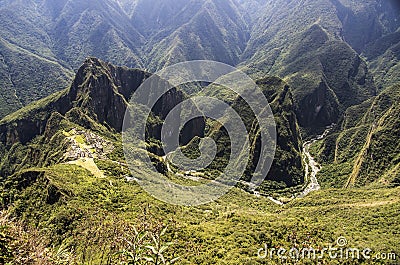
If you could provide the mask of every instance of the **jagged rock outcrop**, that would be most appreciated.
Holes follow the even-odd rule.
[[[141,70],[118,67],[94,58],[88,58],[78,71],[74,80],[69,88],[24,108],[0,121],[0,154],[3,158],[0,162],[0,177],[9,176],[24,169],[32,167],[44,167],[62,162],[69,147],[69,142],[64,134],[75,128],[90,130],[113,139],[121,132],[126,109],[129,105],[129,101],[138,88],[151,74]],[[176,88],[172,88],[160,98],[153,108],[151,114],[152,118],[147,121],[146,133],[149,140],[156,142],[161,139],[162,122],[171,110],[185,99],[184,93]],[[205,118],[200,117],[187,123],[182,133],[184,137],[180,140],[185,144],[195,136],[204,136]],[[165,165],[158,163],[157,155],[164,155],[161,148],[157,143],[153,149],[147,150],[153,153],[155,163],[160,172],[165,172]],[[150,95],[153,91],[146,91]]]
[[[79,107],[89,114],[89,116],[100,123],[104,123],[117,131],[121,131],[125,112],[130,98],[135,91],[150,74],[138,69],[130,69],[121,67],[117,67],[94,58],[89,58],[79,70],[68,94],[73,103],[74,107]]]
[[[44,99],[5,118],[0,124],[0,140],[4,145],[9,147],[18,142],[25,144],[44,132],[48,121],[52,113],[57,112],[64,116],[75,109],[79,109],[83,113],[95,121],[117,132],[121,132],[124,116],[129,100],[133,94],[142,83],[150,74],[144,71],[136,69],[130,69],[123,67],[117,67],[94,58],[88,58],[80,68],[70,88]],[[154,109],[154,114],[160,116],[161,119],[165,118],[171,109],[184,100],[184,96],[182,92],[174,88],[162,97],[156,105]],[[187,131],[189,138],[196,135],[201,136],[204,130],[204,119],[197,119],[192,126],[192,130]],[[161,129],[159,127],[155,132]]]

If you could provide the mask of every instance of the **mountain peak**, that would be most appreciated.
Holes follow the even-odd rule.
[[[0,136],[0,140],[7,145],[11,145],[17,142],[26,143],[43,132],[52,113],[57,112],[64,116],[73,109],[78,109],[83,113],[91,117],[97,122],[105,125],[110,128],[120,131],[122,127],[123,117],[128,103],[127,102],[133,93],[150,74],[137,69],[130,69],[123,67],[116,67],[108,63],[102,61],[94,57],[91,57],[86,59],[79,69],[70,87],[62,91],[30,105],[8,116],[1,121]]]
[[[91,66],[95,65],[97,66],[101,66],[104,62],[99,59],[100,58],[94,57],[87,57],[84,62],[83,65],[84,66]]]
[[[115,66],[94,57],[88,57],[79,69],[70,87],[61,92],[48,97],[24,108],[10,116],[7,117],[0,122],[0,141],[7,146],[12,146],[15,142],[27,143],[44,132],[48,121],[52,113],[57,112],[62,115],[69,116],[69,113],[80,113],[84,116],[90,117],[91,120],[117,132],[122,130],[124,115],[130,99],[137,89],[150,74],[141,70]],[[176,89],[172,89],[171,92],[163,96],[154,107],[154,114],[164,118],[170,111],[174,107],[182,101],[184,97],[182,92]],[[82,122],[78,122],[82,126],[86,127]],[[76,122],[77,116],[72,119]]]

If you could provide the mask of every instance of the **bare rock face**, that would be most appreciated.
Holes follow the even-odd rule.
[[[90,116],[100,123],[104,123],[117,131],[121,131],[125,112],[129,99],[136,90],[141,84],[150,74],[140,70],[115,67],[111,64],[105,63],[95,58],[88,58],[79,70],[69,93],[70,98],[74,99],[74,106],[82,108]]]

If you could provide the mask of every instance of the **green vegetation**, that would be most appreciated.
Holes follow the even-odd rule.
[[[51,104],[58,99],[66,94],[69,90],[65,89],[61,91],[53,94],[45,98],[31,103],[25,107],[18,110],[12,113],[0,120],[0,124],[8,123],[12,121],[19,120],[26,118],[33,119],[32,115],[36,118],[43,118],[44,115],[49,115],[49,108],[51,109],[52,108]],[[36,111],[38,110],[42,110],[45,109],[41,113]]]
[[[317,192],[303,199],[297,199],[284,206],[277,206],[264,197],[258,198],[236,188],[218,201],[199,207],[184,207],[168,205],[155,200],[142,191],[140,187],[121,178],[109,177],[105,179],[98,179],[82,168],[70,165],[59,165],[48,168],[25,171],[11,177],[4,185],[2,198],[7,200],[7,211],[10,217],[17,217],[30,228],[39,231],[39,238],[46,241],[53,254],[64,250],[69,254],[70,264],[115,264],[116,261],[134,259],[135,255],[146,255],[157,252],[157,248],[146,247],[153,235],[161,235],[158,246],[169,246],[163,252],[166,259],[172,260],[179,257],[177,264],[234,264],[238,262],[252,264],[278,264],[278,260],[259,260],[256,252],[266,244],[271,248],[281,246],[289,249],[295,246],[304,244],[315,247],[326,247],[331,244],[340,236],[345,236],[351,247],[372,248],[374,253],[382,252],[399,253],[399,240],[395,233],[400,227],[396,216],[400,208],[399,189],[356,189],[350,190],[330,189]],[[31,175],[30,182],[20,186],[21,180]],[[332,263],[327,256],[323,261]],[[165,245],[161,242],[173,242]]]
[[[10,42],[3,39],[5,36],[1,34],[0,45],[0,77],[0,104],[0,118],[32,102],[40,99],[64,88],[68,85],[72,78],[72,71],[59,64],[55,58],[47,59],[42,54],[38,55],[29,50],[24,49],[10,41]],[[2,20],[2,28],[10,28]],[[15,34],[23,40],[25,36],[19,34]],[[10,23],[17,23],[16,20]],[[4,18],[2,14],[1,18]]]
[[[13,239],[10,235],[9,228],[2,222],[0,225],[0,262],[3,264],[12,260],[13,256],[13,251],[10,246]]]
[[[183,264],[203,264],[266,263],[257,257],[257,250],[265,245],[290,247],[306,240],[320,246],[333,242],[341,235],[346,234],[356,246],[362,246],[367,240],[380,247],[375,251],[397,251],[396,238],[391,236],[388,244],[381,245],[378,233],[388,233],[392,218],[382,221],[383,227],[370,226],[370,231],[365,237],[359,234],[355,220],[362,214],[366,218],[374,216],[375,206],[386,207],[385,212],[396,212],[398,190],[359,190],[357,196],[349,197],[350,191],[332,190],[318,192],[303,200],[293,200],[284,206],[275,205],[267,198],[254,196],[236,187],[218,201],[199,207],[185,207],[168,205],[158,201],[148,195],[134,182],[127,182],[127,177],[132,177],[124,164],[120,135],[110,127],[107,119],[100,123],[100,115],[94,115],[95,120],[87,116],[97,110],[90,100],[97,100],[96,95],[87,87],[95,74],[98,83],[97,88],[109,92],[102,76],[108,77],[111,66],[91,59],[96,68],[94,72],[87,67],[76,79],[77,91],[73,85],[69,90],[32,105],[5,119],[2,124],[7,128],[19,120],[45,120],[44,131],[25,144],[18,142],[11,144],[10,149],[2,149],[5,155],[1,165],[3,179],[1,191],[2,208],[14,235],[5,242],[6,249],[11,251],[7,258],[17,262],[28,255],[33,262],[44,264],[53,262],[61,264],[114,264],[118,262],[128,264],[139,259],[144,262],[157,264],[163,259]],[[300,157],[301,140],[293,109],[293,102],[289,88],[281,79],[272,77],[259,80],[259,84],[271,103],[278,125],[278,160],[273,172],[279,172],[279,181],[266,181],[261,188],[275,196],[278,188],[288,197],[296,189],[283,189],[289,186],[282,177],[287,175],[286,181],[301,184],[303,176]],[[78,142],[88,144],[84,138],[73,135],[73,130],[90,130],[111,142],[115,148],[105,158],[95,159],[89,168],[86,164],[65,164],[65,154],[69,146],[67,137],[73,137]],[[58,108],[58,102],[75,93],[82,104],[72,108],[63,115],[57,112],[47,113]],[[242,100],[238,98],[231,104],[241,114],[249,129],[253,128],[254,117]],[[208,133],[219,135],[220,146],[226,148],[226,139],[217,130],[219,124],[208,120]],[[160,142],[150,133],[147,149],[158,151],[160,147]],[[198,155],[195,138],[183,151],[194,156]],[[151,154],[152,159],[165,174],[165,165],[159,156]],[[349,215],[349,210],[358,208],[351,226],[346,225]],[[188,184],[188,180],[169,173],[169,177],[176,182]],[[218,167],[201,175],[212,179]],[[152,125],[160,124],[159,116],[155,115],[149,120]],[[41,243],[34,247],[19,240]],[[253,140],[257,138],[257,130],[253,131]],[[142,170],[134,174],[149,174]],[[31,238],[27,231],[35,231]],[[39,254],[47,248],[46,255]],[[223,155],[218,163],[226,159]],[[345,215],[342,209],[348,209]],[[328,210],[323,210],[329,204]]]
[[[370,67],[373,73],[375,74],[376,82],[380,89],[386,88],[396,84],[400,82],[399,69],[399,59],[398,61],[399,53],[399,33],[397,30],[396,32],[386,35],[379,39],[369,45],[364,53],[364,55],[370,63]]]
[[[301,151],[302,142],[296,116],[294,112],[295,108],[293,101],[291,90],[285,82],[277,77],[265,77],[256,81],[260,88],[270,103],[270,106],[275,119],[277,134],[277,143],[274,161],[267,177],[260,189],[264,192],[270,193],[290,187],[299,186],[304,183],[304,173],[301,155]],[[244,123],[249,134],[250,150],[250,155],[248,165],[243,180],[248,181],[254,172],[258,162],[259,161],[257,155],[260,151],[261,146],[260,135],[260,127],[253,112],[250,107],[243,99],[229,89],[223,87],[211,85],[202,91],[201,95],[217,97],[227,102],[239,115]],[[208,125],[207,136],[213,138],[217,145],[217,156],[207,168],[208,170],[222,172],[228,164],[231,150],[231,144],[229,135],[223,125],[215,121],[208,121]],[[190,157],[195,157],[199,155],[199,150],[198,148],[199,138],[194,138],[191,143],[183,149]]]
[[[391,264],[391,260],[351,260],[331,259],[327,254],[319,260],[281,260],[277,257],[261,259],[256,255],[265,245],[272,250],[308,247],[319,249],[336,245],[338,237],[345,237],[350,248],[372,248],[372,254],[389,253],[400,255],[399,222],[400,196],[400,136],[399,17],[392,5],[395,1],[356,1],[342,0],[320,1],[230,0],[196,1],[176,0],[14,1],[0,1],[0,119],[0,230],[0,264],[318,264]],[[134,92],[149,75],[148,71],[116,66],[90,57],[79,67],[87,56],[95,56],[119,65],[144,68],[153,71],[180,61],[203,59],[215,60],[238,66],[251,75],[264,92],[274,113],[278,137],[275,158],[269,175],[255,193],[242,182],[217,201],[197,207],[185,207],[166,204],[150,196],[135,182],[137,178],[155,174],[139,167],[134,172],[128,171],[121,142],[122,117]],[[133,146],[136,156],[148,155],[159,172],[174,182],[190,186],[205,183],[219,175],[229,162],[230,138],[221,123],[202,117],[195,121],[182,133],[183,153],[192,158],[199,157],[200,136],[209,136],[217,142],[217,157],[208,168],[199,172],[182,172],[164,159],[160,139],[160,129],[170,108],[186,99],[186,94],[219,97],[237,110],[249,133],[252,153],[242,181],[248,180],[255,167],[260,149],[260,127],[247,103],[229,89],[212,85],[198,93],[203,84],[199,82],[182,86],[160,100],[146,122],[146,144]],[[302,152],[303,138],[308,139],[332,123],[338,123],[326,137],[315,142],[309,150],[322,167],[317,176],[322,189],[300,199],[295,197],[305,186]],[[93,144],[82,134],[74,134],[76,130],[94,133]],[[79,69],[71,85],[72,71]],[[136,111],[142,111],[142,106],[130,106]],[[259,191],[272,197],[257,196]],[[286,203],[281,205],[274,198]]]
[[[87,56],[94,56],[118,65],[144,68],[153,71],[178,62],[203,59],[214,60],[240,66],[256,79],[263,78],[266,73],[284,78],[292,87],[297,117],[307,136],[338,120],[347,107],[359,104],[375,94],[375,78],[377,87],[383,89],[398,82],[397,44],[399,21],[395,14],[391,1],[317,1],[307,0],[301,3],[276,3],[272,0],[220,1],[148,0],[125,1],[121,0],[99,0],[93,5],[74,0],[69,2],[33,1],[24,4],[4,2],[0,10],[1,35],[0,46],[0,117],[65,87],[71,78],[71,72],[77,69]]]
[[[1,206],[10,236],[4,240],[2,255],[8,261],[17,264],[26,259],[35,264],[131,264],[135,261],[144,264],[159,264],[163,259],[178,264],[280,264],[278,257],[263,260],[257,257],[258,250],[267,244],[270,248],[308,246],[318,248],[329,247],[339,236],[345,236],[351,247],[374,249],[373,253],[399,253],[399,241],[396,230],[400,229],[397,214],[400,208],[399,196],[400,190],[392,186],[369,188],[348,189],[340,189],[354,168],[346,164],[345,155],[357,153],[360,148],[355,150],[339,144],[343,152],[335,159],[343,161],[330,171],[341,170],[341,178],[321,172],[322,186],[328,188],[314,193],[302,199],[295,199],[282,206],[275,204],[265,197],[258,197],[238,188],[233,188],[228,194],[216,201],[199,207],[172,206],[156,200],[146,193],[134,182],[126,181],[132,177],[124,164],[120,135],[105,123],[89,118],[90,109],[79,107],[72,108],[64,116],[56,112],[49,115],[31,115],[31,113],[44,113],[54,103],[50,98],[17,113],[2,122],[6,127],[23,117],[35,119],[48,117],[44,132],[25,144],[17,142],[2,151],[5,155],[1,165],[3,179],[1,189]],[[287,171],[293,182],[302,178],[300,149],[301,142],[289,87],[279,78],[270,77],[258,81],[269,100],[277,121],[279,137],[278,155],[279,159],[274,170]],[[81,166],[62,163],[68,146],[66,138],[72,136],[72,130],[90,130],[111,142],[115,148],[103,159],[95,159],[96,167],[103,174],[97,175]],[[381,133],[380,138],[398,134],[395,112],[398,113],[397,87],[393,87],[375,99],[359,107],[365,109],[374,109],[379,114],[377,132]],[[329,161],[336,158],[329,152],[339,138],[359,146],[358,138],[365,136],[365,128],[368,123],[376,120],[370,111],[363,115],[345,116],[352,121],[343,122],[352,133],[335,133],[313,147],[313,152]],[[272,182],[266,181],[261,188],[275,196],[290,196],[296,189],[285,189],[288,185],[278,181]],[[239,97],[232,104],[243,116],[244,121],[251,123],[254,117]],[[399,168],[393,165],[384,177],[393,184],[399,183],[396,173]],[[196,141],[200,138],[196,138],[183,150],[192,156],[198,155]],[[159,141],[153,138],[148,144],[148,149],[159,149]],[[208,120],[208,132],[212,134],[219,124]],[[169,174],[172,180],[188,184],[188,180]],[[159,156],[151,154],[160,167],[166,167]],[[389,159],[398,150],[385,147],[389,152],[384,156]],[[341,260],[333,261],[327,256],[320,262],[341,264]],[[85,99],[96,99],[79,92],[76,94]],[[378,167],[373,170],[380,170],[381,162],[367,164]],[[302,260],[296,264],[306,264],[314,261]],[[367,260],[359,260],[358,264],[368,264]],[[62,98],[62,94],[54,97],[56,102]],[[135,173],[141,175],[148,174],[145,170]],[[353,125],[359,126],[360,131],[354,131]],[[222,131],[220,140],[226,144]],[[379,143],[373,137],[370,144]],[[363,180],[362,173],[355,180]],[[85,105],[91,107],[90,101],[86,100]],[[107,92],[107,87],[98,86]],[[83,81],[91,79],[89,74]],[[358,111],[350,108],[349,113]],[[284,189],[278,194],[277,189]],[[212,178],[212,170],[208,177]],[[84,84],[80,89],[86,89]]]
[[[282,77],[292,86],[296,107],[296,115],[307,137],[316,133],[322,128],[338,121],[348,107],[359,104],[375,94],[375,88],[384,89],[398,82],[398,33],[399,24],[397,8],[395,1],[380,2],[376,1],[318,1],[308,0],[300,2],[281,3],[268,1],[242,1],[247,5],[252,2],[256,9],[252,11],[254,18],[249,40],[240,65],[256,78],[262,76],[265,72]],[[260,12],[260,5],[264,5]]]
[[[361,104],[348,109],[336,132],[314,145],[311,151],[313,154],[323,166],[319,176],[323,187],[364,186],[368,185],[379,186],[398,186],[399,173],[399,153],[400,147],[398,142],[399,128],[399,120],[398,115],[400,108],[399,104],[400,100],[399,86],[395,85],[385,90],[378,96]]]

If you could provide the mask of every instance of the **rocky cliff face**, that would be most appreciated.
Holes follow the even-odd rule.
[[[0,126],[0,140],[4,145],[9,147],[18,142],[25,144],[44,132],[48,121],[52,113],[57,112],[64,115],[71,112],[72,110],[77,109],[95,121],[117,132],[121,132],[125,111],[128,105],[129,100],[135,91],[150,74],[137,69],[130,69],[122,67],[116,67],[108,63],[103,62],[95,58],[88,58],[80,68],[70,88],[36,103],[13,114],[1,121]],[[163,96],[156,105],[153,113],[163,119],[173,107],[183,101],[184,97],[183,92],[173,89]],[[196,135],[202,136],[204,128],[204,119],[197,119],[191,126],[192,130],[187,131],[187,137],[192,137]],[[75,119],[79,119],[79,115],[75,115]],[[85,127],[85,123],[80,125]]]
[[[7,117],[0,122],[0,154],[3,158],[0,162],[0,176],[5,177],[24,169],[32,167],[44,167],[62,162],[63,156],[68,148],[68,144],[65,140],[65,134],[72,129],[79,128],[93,131],[111,139],[117,139],[117,135],[121,132],[125,113],[129,100],[137,89],[150,74],[137,69],[130,69],[123,67],[117,67],[94,58],[88,58],[77,72],[74,80],[69,88],[42,100],[34,103]],[[184,100],[185,96],[183,92],[173,87],[168,93],[164,94],[152,109],[152,119],[147,120],[147,136],[150,141],[156,142],[161,139],[162,121],[173,108]],[[204,136],[205,119],[200,117],[189,122],[182,133],[184,136],[181,140],[184,144],[188,142],[195,136]],[[148,150],[156,155],[164,155],[157,144]],[[155,159],[158,168],[163,168],[162,163]]]
[[[89,58],[79,69],[74,80],[69,88],[24,108],[0,121],[0,155],[5,156],[0,165],[0,175],[4,177],[31,167],[45,167],[63,162],[62,158],[68,148],[66,138],[72,129],[92,131],[117,142],[121,131],[126,108],[130,99],[149,74],[140,70],[117,67],[94,58]],[[301,157],[301,149],[302,143],[298,126],[292,94],[286,83],[279,78],[272,77],[259,80],[258,83],[270,103],[276,119],[277,129],[277,149],[275,158],[265,186],[265,190],[276,189],[300,185],[304,182],[304,175]],[[147,148],[157,168],[162,172],[166,170],[164,165],[159,157],[164,155],[160,145],[162,122],[174,107],[186,99],[185,93],[174,87],[162,96],[153,107],[151,115],[147,122]],[[229,137],[222,127],[213,127],[206,130],[206,118],[199,117],[186,123],[179,135],[181,144],[186,145],[207,133],[215,139],[219,149],[214,163],[210,166],[210,170],[221,170],[229,159],[230,153],[230,146]],[[245,122],[250,135],[251,153],[246,176],[250,176],[258,163],[260,150],[260,136],[259,128],[254,122],[254,115],[242,98],[233,96],[231,102],[232,106]],[[177,118],[184,117],[187,110],[182,110]],[[140,95],[145,100],[150,97]],[[151,95],[152,91],[142,92]],[[120,154],[123,158],[122,149]]]
[[[124,115],[130,98],[135,91],[150,74],[140,70],[117,67],[94,58],[89,58],[79,70],[68,94],[69,98],[72,98],[73,106],[83,109],[89,116],[94,118],[98,122],[109,126],[109,127],[121,132]]]

